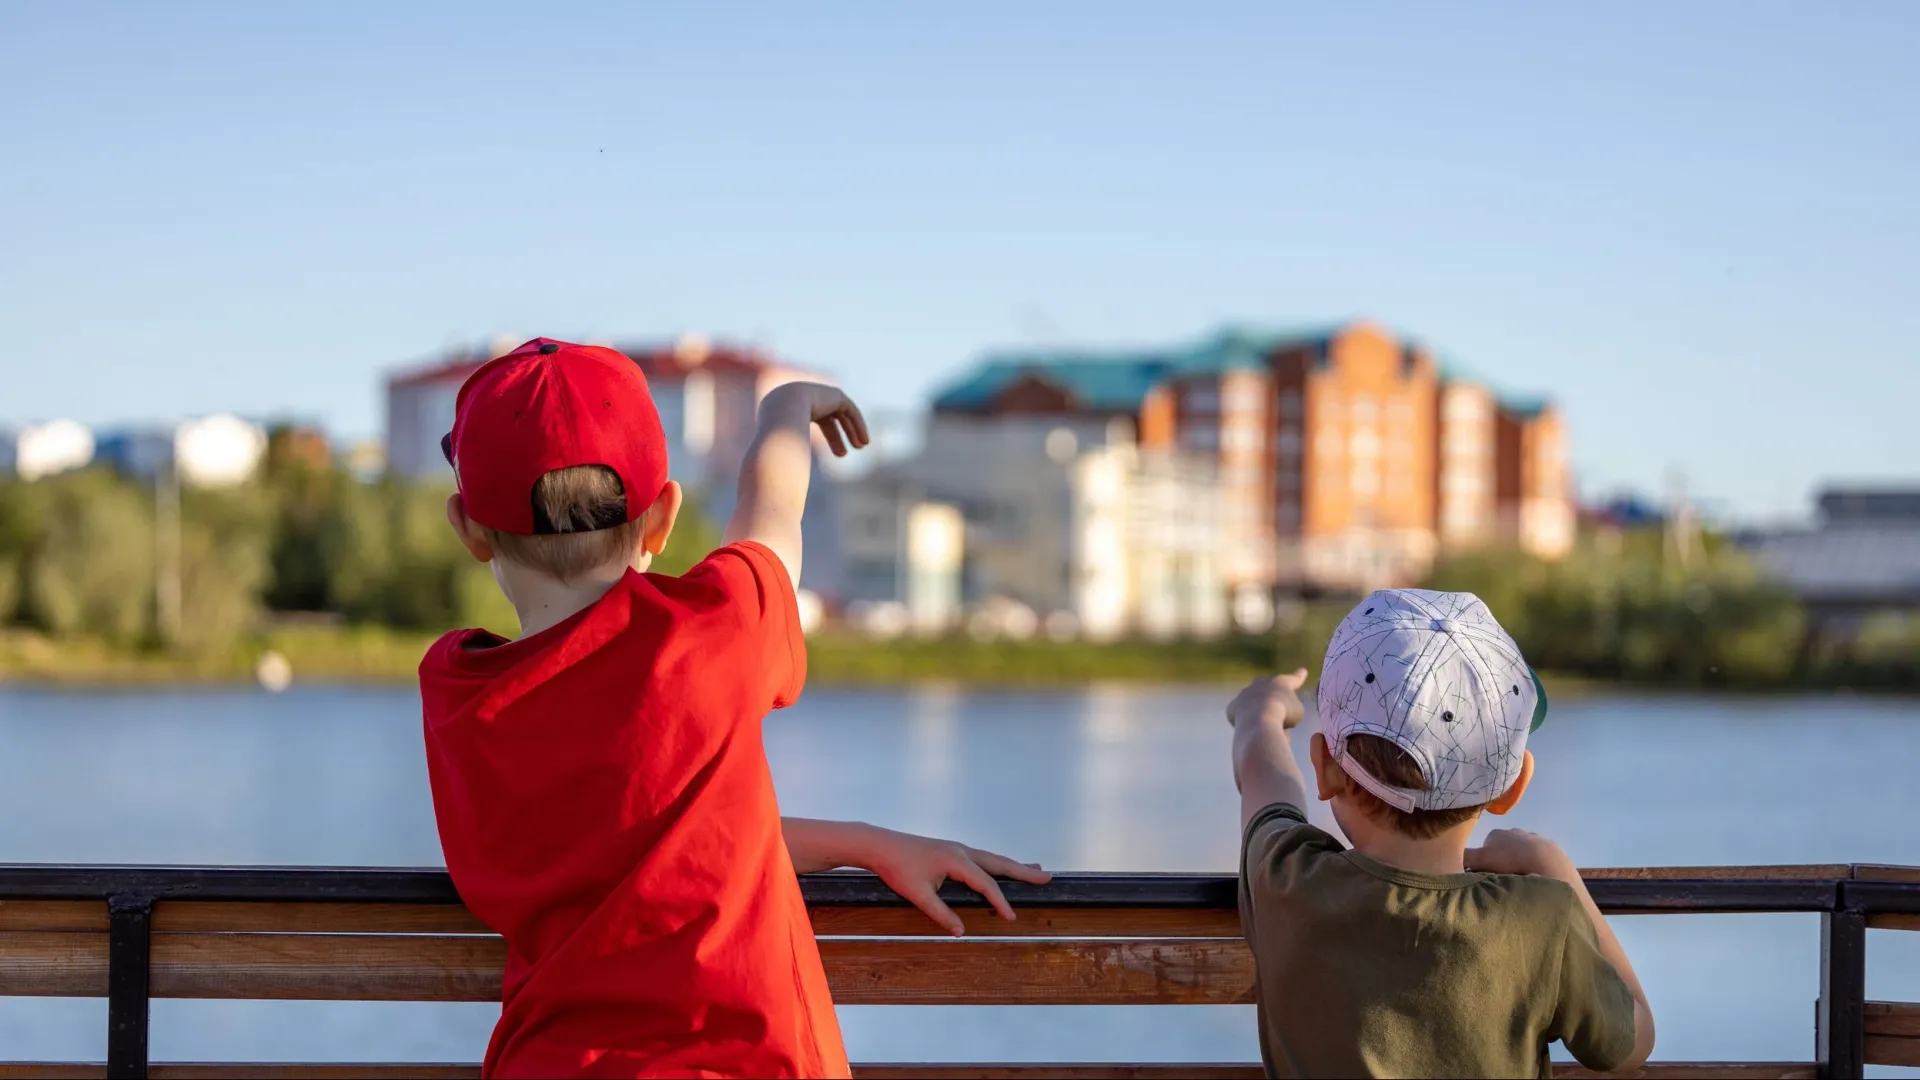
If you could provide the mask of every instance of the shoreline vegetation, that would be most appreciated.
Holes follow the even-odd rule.
[[[445,488],[386,479],[366,483],[327,462],[304,460],[276,433],[261,478],[228,488],[189,488],[163,513],[150,486],[97,467],[34,481],[0,480],[0,683],[140,685],[253,683],[256,665],[270,650],[284,658],[295,683],[410,683],[426,647],[443,628],[476,625],[511,634],[518,623],[486,566],[472,561],[445,523]],[[1449,554],[1428,574],[1425,587],[1479,594],[1556,691],[1576,686],[1671,690],[1920,692],[1920,615],[1882,614],[1838,633],[1817,626],[1794,595],[1764,577],[1739,548],[1712,534],[1680,553],[1658,531],[1597,528],[1584,532],[1571,552],[1553,563],[1501,548]],[[968,638],[874,640],[830,625],[810,640],[810,683],[828,685],[1074,686],[1100,682],[1224,683],[1320,663],[1330,634],[1358,596],[1281,603],[1279,626],[1268,633],[1205,641],[978,641]],[[690,503],[656,570],[681,573],[719,544],[719,531]]]
[[[1041,640],[983,642],[964,637],[880,641],[840,631],[809,637],[809,687],[824,689],[881,689],[942,685],[982,690],[1057,690],[1099,685],[1176,686],[1231,686],[1290,665],[1317,668],[1319,656],[1278,659],[1270,637],[1240,637],[1209,641],[1125,641],[1103,644]],[[257,665],[270,651],[286,658],[294,685],[412,686],[419,660],[436,634],[376,626],[312,625],[276,629],[219,654],[178,655],[118,647],[99,640],[55,640],[31,631],[0,631],[0,687],[122,690],[257,687]],[[1762,687],[1622,679],[1598,679],[1577,673],[1544,671],[1542,677],[1556,701],[1605,692],[1753,693]],[[1847,692],[1914,694],[1913,688],[1785,683],[1763,689],[1784,693]]]

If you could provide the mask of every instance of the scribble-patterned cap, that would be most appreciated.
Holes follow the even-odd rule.
[[[1502,796],[1520,775],[1529,734],[1545,719],[1545,691],[1515,644],[1482,601],[1472,594],[1403,589],[1375,592],[1347,615],[1330,641],[1316,695],[1322,731],[1331,752],[1350,776],[1383,800],[1404,811],[1449,809],[1484,804]],[[1396,743],[1418,763],[1429,790],[1415,791],[1388,785],[1371,776],[1345,753],[1348,736],[1370,734]]]

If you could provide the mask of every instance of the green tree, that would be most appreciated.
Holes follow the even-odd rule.
[[[154,576],[154,536],[151,501],[140,489],[101,470],[85,470],[35,482],[33,534],[23,554],[21,608],[28,621],[62,637],[87,634],[128,645],[142,638],[150,627]]]
[[[181,617],[177,641],[168,643],[189,652],[206,653],[224,649],[255,629],[262,609],[261,595],[269,577],[269,541],[273,527],[273,508],[266,492],[252,484],[233,488],[183,491],[181,522]]]
[[[0,626],[15,621],[22,589],[23,562],[39,528],[39,519],[30,487],[26,483],[13,480],[0,480]]]
[[[1708,544],[1705,563],[1685,572],[1665,560],[1658,533],[1630,535],[1610,544],[1587,543],[1561,561],[1547,563],[1513,551],[1480,552],[1449,559],[1436,568],[1428,584],[1433,588],[1474,592],[1486,601],[1536,667],[1596,677],[1667,683],[1769,685],[1795,679],[1805,631],[1803,612],[1791,594],[1763,579],[1738,550],[1720,543]]]

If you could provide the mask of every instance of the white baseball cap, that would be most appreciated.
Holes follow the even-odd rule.
[[[1345,617],[1329,644],[1316,694],[1321,730],[1331,753],[1350,776],[1382,800],[1403,811],[1451,809],[1486,804],[1501,797],[1521,775],[1529,735],[1544,719],[1548,702],[1540,681],[1485,604],[1472,594],[1402,589],[1375,592]],[[1416,791],[1389,785],[1371,776],[1346,753],[1346,740],[1355,733],[1381,737],[1400,747],[1417,763],[1428,790]]]

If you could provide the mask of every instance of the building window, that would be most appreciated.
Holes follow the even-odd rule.
[[[1180,442],[1191,449],[1216,450],[1220,444],[1220,432],[1217,425],[1201,423],[1183,426],[1180,435]]]
[[[1353,404],[1352,415],[1355,423],[1374,423],[1379,417],[1377,405],[1373,398],[1363,395],[1356,398]]]
[[[1302,399],[1299,390],[1289,389],[1282,392],[1279,396],[1278,410],[1281,417],[1290,420],[1298,420],[1302,414]]]
[[[1211,386],[1190,388],[1183,397],[1184,405],[1187,411],[1206,414],[1218,413],[1220,406],[1220,395],[1217,389]]]
[[[1485,415],[1483,403],[1477,396],[1465,393],[1454,393],[1449,395],[1444,410],[1444,415],[1447,420],[1457,422],[1468,422],[1482,419]]]
[[[1258,411],[1262,401],[1262,395],[1258,388],[1242,385],[1231,388],[1223,397],[1223,411],[1245,413]]]
[[[1281,429],[1278,434],[1276,444],[1277,456],[1283,460],[1297,457],[1301,449],[1301,437],[1298,429],[1289,425]]]

